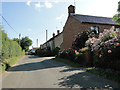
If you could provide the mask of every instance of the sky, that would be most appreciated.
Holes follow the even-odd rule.
[[[0,12],[2,15],[12,27],[13,29],[10,28],[2,18],[2,26],[5,28],[3,28],[7,34],[10,39],[17,38],[19,38],[19,33],[21,34],[21,38],[27,36],[33,41],[32,47],[31,45],[30,48],[35,47],[37,47],[37,38],[38,40],[38,47],[41,44],[45,43],[46,39],[46,29],[48,32],[48,38],[49,40],[52,36],[53,32],[56,34],[57,34],[57,30],[60,30],[61,33],[62,31],[68,16],[68,6],[71,5],[75,5],[76,7],[76,11],[75,9],[76,14],[80,14],[96,16],[110,17],[114,17],[112,16],[117,13],[118,3],[119,0],[71,0],[67,1],[63,0],[44,0],[40,1],[36,0],[36,2],[34,2],[30,0],[22,0],[18,2],[17,0],[12,1],[8,0],[2,0],[2,12]]]

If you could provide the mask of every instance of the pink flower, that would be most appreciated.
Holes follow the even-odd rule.
[[[110,50],[108,50],[108,53],[112,53],[112,51]]]

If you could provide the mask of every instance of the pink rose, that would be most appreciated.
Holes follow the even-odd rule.
[[[112,51],[110,50],[108,50],[108,53],[112,53]]]

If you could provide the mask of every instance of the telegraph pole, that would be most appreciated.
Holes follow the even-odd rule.
[[[46,31],[46,43],[47,41],[47,29]]]
[[[38,46],[38,38],[37,40],[37,48]]]
[[[19,46],[20,44],[20,40],[21,34],[19,34]]]
[[[47,29],[46,31],[46,49],[47,47]]]

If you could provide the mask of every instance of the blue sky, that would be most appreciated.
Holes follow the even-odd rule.
[[[2,2],[2,14],[8,22],[16,31],[17,32],[13,31],[2,19],[2,24],[4,27],[4,28],[10,39],[17,38],[19,37],[18,33],[21,33],[21,37],[23,37],[27,36],[33,41],[33,45],[31,46],[35,47],[37,46],[36,41],[37,38],[39,42],[39,45],[44,43],[46,39],[45,38],[45,31],[48,30],[48,39],[52,37],[52,33],[54,32],[57,33],[57,29],[61,29],[59,30],[62,31],[68,15],[68,12],[67,7],[72,4],[73,6],[74,4],[74,0],[70,0],[69,2],[63,2],[65,1],[60,2],[60,0],[50,1],[50,0],[39,2],[40,1],[35,2],[29,1],[20,2],[16,2],[15,1],[13,2]],[[116,13],[118,5],[118,1],[120,0],[76,0],[76,4],[75,2],[76,8],[76,12],[77,14],[81,14],[97,16],[111,17]],[[56,1],[58,2],[55,2]]]

